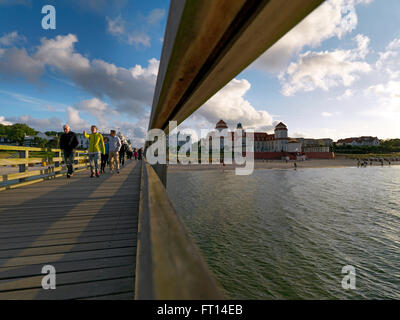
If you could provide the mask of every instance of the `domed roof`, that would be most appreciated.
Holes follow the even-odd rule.
[[[228,127],[226,123],[221,119],[216,125],[216,129],[227,129]]]
[[[282,122],[281,122],[275,127],[275,131],[277,129],[287,129],[287,126]]]

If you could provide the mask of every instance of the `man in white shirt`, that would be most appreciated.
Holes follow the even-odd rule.
[[[119,137],[115,135],[117,134],[116,133],[115,129],[110,131],[109,148],[109,157],[110,167],[111,173],[114,169],[114,163],[115,163],[118,175],[119,173],[119,152],[122,145]]]

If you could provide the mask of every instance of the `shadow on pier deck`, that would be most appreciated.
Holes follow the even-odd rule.
[[[106,173],[99,178],[88,178],[88,171],[78,173],[70,179],[64,178],[46,181],[14,190],[8,190],[0,193],[0,299],[114,299],[134,299],[136,259],[137,231],[141,163],[132,161],[117,174]],[[45,274],[41,273],[44,265],[53,265],[56,271],[56,290],[44,290],[41,283]]]

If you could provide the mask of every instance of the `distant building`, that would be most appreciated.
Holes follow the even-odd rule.
[[[1,137],[0,135],[0,144],[7,145],[11,144],[12,143],[10,139],[7,137],[3,137],[5,136]]]
[[[316,139],[294,138],[290,138],[288,134],[288,128],[282,121],[275,126],[273,135],[265,132],[254,132],[254,147],[255,157],[261,159],[279,159],[291,155],[295,157],[300,155],[304,155],[308,157],[314,157],[324,159],[329,159],[333,158],[333,153],[330,152],[330,147],[333,141],[332,139]],[[216,125],[215,130],[220,131],[228,128],[227,124],[221,119]],[[242,124],[238,122],[237,129],[243,129]],[[221,137],[220,147],[223,147],[223,138]],[[245,147],[245,141],[243,141],[243,151]]]
[[[363,136],[361,137],[341,139],[336,142],[337,147],[338,146],[378,146],[380,145],[380,141],[377,137],[367,136]]]
[[[88,149],[89,147],[89,140],[87,138],[86,139],[82,133],[76,133],[77,138],[79,143],[78,146],[79,149]]]
[[[39,132],[34,136],[31,136],[25,135],[24,140],[24,146],[32,146],[35,138],[39,138],[48,141],[57,139],[57,137],[51,136],[47,136],[45,133]]]

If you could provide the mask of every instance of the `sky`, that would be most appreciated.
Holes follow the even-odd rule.
[[[103,133],[113,128],[119,130],[130,138],[135,146],[142,144],[146,133],[158,70],[169,6],[168,0],[70,0],[66,1],[16,0],[0,0],[0,123],[7,124],[23,122],[40,131],[55,130],[60,131],[65,122],[76,132],[89,129],[91,124],[96,124]],[[365,135],[377,136],[381,139],[400,138],[400,51],[400,0],[327,0],[246,69],[238,75],[179,127],[185,129],[214,128],[216,122],[223,118],[232,129],[239,121],[246,128],[270,132],[278,122],[283,121],[288,127],[290,137],[325,138],[337,139]],[[56,8],[56,30],[42,28],[42,7],[49,4]]]

